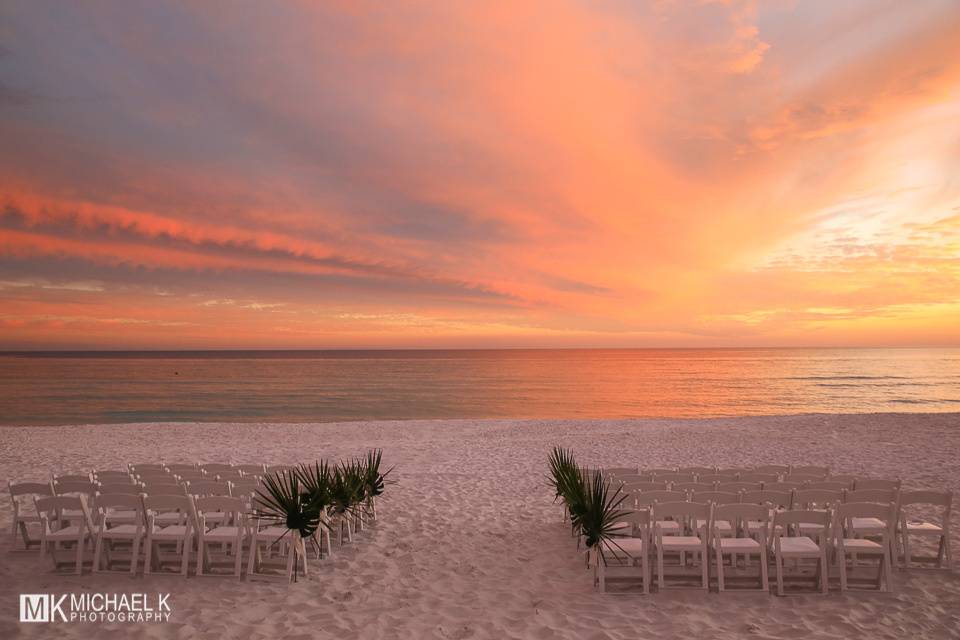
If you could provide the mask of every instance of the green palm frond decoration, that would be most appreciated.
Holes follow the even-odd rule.
[[[312,464],[300,464],[295,472],[300,482],[303,496],[312,506],[321,512],[331,504],[331,470],[328,462],[321,460]]]
[[[602,559],[604,543],[616,544],[617,530],[614,526],[616,522],[626,516],[629,512],[620,508],[627,496],[622,491],[619,487],[612,489],[611,484],[602,472],[597,470],[591,479],[585,483],[584,504],[577,516],[576,526],[578,526],[584,538],[585,546],[589,549],[597,548]]]
[[[263,477],[263,487],[258,489],[254,502],[254,509],[257,516],[271,523],[286,527],[289,531],[298,533],[302,539],[313,535],[319,525],[321,512],[305,497],[305,493],[301,491],[300,480],[296,473],[277,472]]]
[[[356,509],[360,507],[365,498],[366,484],[366,479],[362,461],[355,459],[346,462],[342,462],[332,471],[330,486],[331,505],[337,514],[354,513]]]
[[[583,541],[588,549],[597,549],[599,558],[603,558],[602,550],[606,544],[616,545],[617,530],[614,525],[630,512],[620,508],[627,496],[618,488],[612,489],[610,480],[599,470],[592,471],[578,466],[571,451],[555,446],[549,455],[550,481],[555,493],[555,499],[562,500],[569,514],[572,529]]]
[[[382,454],[382,450],[378,448],[368,452],[361,466],[364,479],[364,486],[366,497],[375,497],[383,494],[386,484],[393,482],[386,479],[393,468],[381,473]]]

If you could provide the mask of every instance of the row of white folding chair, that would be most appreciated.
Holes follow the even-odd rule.
[[[96,521],[84,496],[55,496],[35,499],[41,527],[41,555],[47,555],[48,547],[56,569],[65,564],[60,557],[58,545],[73,543],[75,573],[81,574],[87,542],[94,542],[93,572],[102,570],[102,552],[107,542],[107,568],[117,560],[112,557],[113,543],[127,541],[133,548],[125,557],[131,574],[137,573],[140,541],[145,538],[144,574],[148,574],[164,560],[159,547],[160,542],[175,543],[180,556],[181,570],[185,575],[195,530],[198,556],[196,563],[198,576],[209,569],[212,559],[209,543],[233,544],[235,573],[238,577],[243,538],[246,534],[247,508],[239,498],[220,496],[200,497],[163,495],[157,496],[115,494],[99,497]],[[168,516],[166,526],[161,526],[156,517],[176,513],[172,521]],[[60,515],[66,510],[80,514],[67,519]],[[214,517],[207,527],[208,515]]]
[[[894,519],[892,506],[863,503],[838,504],[834,511],[784,511],[771,513],[762,505],[668,502],[653,504],[650,510],[635,511],[629,516],[634,526],[631,536],[605,543],[601,552],[612,557],[616,564],[633,564],[640,561],[645,594],[649,592],[650,579],[649,554],[656,550],[659,588],[664,590],[666,577],[664,553],[680,553],[681,565],[686,554],[700,556],[700,588],[709,589],[709,555],[714,554],[719,591],[725,590],[723,557],[728,554],[734,567],[738,556],[759,558],[760,590],[768,590],[768,559],[773,558],[776,570],[778,595],[784,594],[784,561],[791,560],[813,559],[817,561],[818,579],[820,589],[826,593],[828,574],[827,556],[832,548],[836,553],[842,591],[848,589],[846,555],[873,555],[880,558],[877,587],[889,590],[891,575],[890,545],[885,533],[881,533],[879,542],[864,539],[850,529],[849,522],[858,517]],[[595,583],[604,591],[610,558],[594,558]],[[762,524],[752,532],[744,523],[751,521]],[[678,523],[680,530],[663,527],[666,522]],[[809,530],[812,525],[817,527],[814,541]],[[720,523],[731,523],[732,527],[722,528]],[[835,540],[829,539],[833,529]]]
[[[891,544],[896,540],[896,523],[899,511],[898,500],[899,490],[836,491],[819,489],[793,489],[788,492],[739,487],[736,483],[725,491],[720,489],[664,490],[641,490],[630,493],[623,502],[624,508],[640,507],[658,502],[679,501],[721,503],[726,504],[741,503],[766,504],[772,510],[807,509],[828,509],[836,504],[852,502],[865,502],[892,506],[894,510],[894,520],[884,523],[864,518],[858,518],[853,521],[853,526],[861,535],[879,535],[881,530],[888,534]],[[891,550],[896,561],[896,547],[892,546]]]
[[[221,483],[201,481],[187,482],[177,486],[174,478],[149,479],[142,483],[138,482],[127,476],[125,481],[118,477],[106,477],[115,482],[97,482],[64,476],[56,476],[55,480],[50,482],[30,482],[14,483],[8,480],[8,488],[11,498],[13,510],[13,520],[11,524],[11,534],[15,538],[18,532],[22,535],[25,547],[29,548],[39,542],[30,538],[28,526],[39,523],[39,516],[34,510],[33,497],[67,496],[85,495],[89,500],[99,493],[113,493],[136,494],[141,492],[184,493],[191,492],[202,495],[222,494],[227,495],[239,495],[246,498],[257,490],[259,479],[255,477],[241,477],[227,483]],[[66,509],[66,516],[79,515],[74,511]]]
[[[679,474],[700,476],[705,475],[741,476],[747,474],[760,474],[781,477],[794,474],[824,478],[830,475],[830,468],[826,466],[810,465],[759,465],[761,466],[729,468],[702,466],[669,467],[661,468],[625,467],[614,467],[604,468],[603,472],[618,476],[625,475],[658,475]]]
[[[242,472],[248,475],[260,475],[280,469],[286,468],[286,465],[268,466],[264,464],[202,463],[128,463],[127,468],[132,472],[137,473],[147,471],[166,471],[171,473],[197,471],[204,471],[211,476],[222,473]]]

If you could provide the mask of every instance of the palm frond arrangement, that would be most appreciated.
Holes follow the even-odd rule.
[[[271,525],[284,527],[287,531],[274,542],[279,544],[287,534],[298,537],[290,547],[296,555],[302,546],[300,540],[310,539],[317,546],[315,535],[319,528],[331,529],[328,515],[337,515],[347,518],[359,517],[369,498],[382,495],[388,482],[385,478],[392,471],[381,472],[382,451],[376,448],[362,458],[356,458],[333,465],[323,459],[310,464],[301,464],[294,470],[277,472],[264,477],[253,501],[254,515]]]
[[[296,473],[277,472],[263,477],[263,487],[257,490],[254,507],[257,516],[274,524],[284,526],[291,532],[295,532],[303,538],[307,538],[313,535],[319,525],[320,511],[311,502],[308,495],[301,490],[300,479]]]
[[[588,550],[597,550],[599,558],[603,558],[602,551],[606,543],[615,545],[617,532],[615,523],[628,514],[620,507],[626,498],[619,486],[615,488],[600,470],[591,471],[578,465],[571,451],[555,446],[549,457],[550,481],[557,499],[562,500],[569,516],[572,528],[578,539],[582,539]]]
[[[385,472],[381,472],[382,453],[382,449],[375,449],[368,452],[363,466],[365,491],[368,498],[373,498],[382,494],[387,484],[393,481],[386,478],[394,468],[389,469]]]

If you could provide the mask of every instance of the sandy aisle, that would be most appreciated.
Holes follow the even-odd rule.
[[[554,443],[572,448],[582,463],[609,465],[629,461],[658,466],[684,464],[743,465],[767,463],[828,464],[838,471],[905,478],[905,486],[960,489],[960,414],[825,415],[684,421],[457,421],[307,425],[188,424],[63,427],[0,427],[0,477],[37,480],[47,473],[154,459],[280,463],[359,454],[369,447],[383,447],[387,465],[397,464],[396,484],[389,488],[377,527],[314,567],[312,578],[289,587],[219,578],[129,578],[122,576],[55,576],[36,553],[10,553],[9,535],[0,540],[0,637],[57,637],[262,638],[702,638],[960,638],[960,573],[926,570],[896,573],[898,593],[777,597],[762,595],[673,592],[648,596],[616,596],[596,594],[545,484],[546,455]],[[136,627],[101,624],[19,625],[17,593],[172,591],[172,622]],[[10,521],[9,498],[0,501],[0,527],[7,532]],[[960,532],[960,509],[955,509],[954,529]]]

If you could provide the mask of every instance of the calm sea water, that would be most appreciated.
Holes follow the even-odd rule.
[[[524,418],[693,417],[818,412],[960,411],[960,349],[674,349],[666,350],[560,350],[245,352],[185,352],[54,354],[0,354],[0,424],[55,424],[172,421],[258,421],[291,422],[387,419],[507,417]]]

